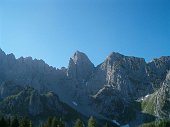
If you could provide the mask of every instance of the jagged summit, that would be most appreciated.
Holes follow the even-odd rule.
[[[76,51],[72,57],[70,59],[68,69],[68,73],[67,71],[68,77],[69,77],[73,79],[75,79],[81,81],[86,80],[92,72],[94,68],[94,64],[90,61],[86,54],[83,53],[79,51]]]
[[[154,58],[151,62],[148,63],[155,62],[165,62],[170,60],[170,56],[162,56],[158,58]]]
[[[86,54],[78,50],[73,54],[76,55],[84,55]]]
[[[120,61],[125,60],[123,61],[128,60],[132,59],[130,60],[135,61],[137,61],[135,60],[145,62],[145,59],[140,57],[128,56],[121,54],[117,52],[111,52],[107,57],[105,61],[105,62],[110,61]]]
[[[108,55],[107,59],[108,58],[121,57],[125,56],[117,52],[112,52]]]
[[[1,49],[0,47],[0,52],[5,52]]]
[[[6,55],[4,51],[0,48],[0,56],[2,56]]]
[[[72,59],[75,64],[79,62],[80,61],[88,61],[90,63],[91,62],[85,53],[78,51],[76,51],[72,57],[69,59]]]

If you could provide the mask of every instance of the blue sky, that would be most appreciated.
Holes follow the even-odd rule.
[[[119,52],[126,55],[142,57],[149,61],[156,57],[165,56],[170,55],[170,4],[169,0],[0,0],[0,47],[7,53],[14,53],[17,58],[21,56],[31,56],[34,58],[43,59],[50,65],[57,67],[67,66],[69,59],[77,49],[87,54],[88,56],[95,65],[100,64],[112,51]]]

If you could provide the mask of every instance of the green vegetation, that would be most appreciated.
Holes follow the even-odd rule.
[[[107,122],[104,127],[109,127]]]
[[[19,122],[16,116],[12,121],[11,123],[11,127],[19,127]]]
[[[54,117],[49,117],[44,123],[42,120],[40,125],[36,125],[36,126],[32,124],[32,120],[28,119],[30,118],[24,117],[19,117],[21,118],[13,117],[9,117],[11,118],[5,117],[1,117],[0,120],[0,127],[66,127],[66,125],[70,127],[70,126],[75,127],[86,127],[85,125],[87,125],[87,127],[97,127],[101,127],[101,125],[97,125],[97,121],[96,120],[92,115],[87,122],[88,123],[84,124],[82,120],[78,119],[76,120],[74,124],[73,123],[71,124],[65,121],[60,118]],[[145,123],[139,126],[140,127],[170,127],[170,120],[162,120],[158,121],[149,123]],[[107,123],[107,122],[105,122],[106,124],[102,127],[114,127],[115,125]]]
[[[3,116],[0,120],[0,127],[8,127],[9,124],[7,120],[3,119],[5,118]]]
[[[34,127],[32,125],[32,121],[27,118],[25,118],[19,119],[15,117],[16,118],[6,118],[2,117],[0,120],[0,127]]]
[[[19,125],[19,127],[32,127],[32,121],[27,118],[26,119],[25,117],[21,119]]]
[[[0,120],[0,127],[65,127],[66,125],[70,127],[70,126],[77,127],[86,127],[85,125],[87,125],[87,127],[93,127],[97,127],[97,123],[94,117],[91,116],[87,122],[88,123],[84,124],[82,120],[78,119],[76,120],[74,124],[70,121],[70,123],[63,120],[63,119],[55,117],[48,117],[48,118],[45,122],[41,121],[40,124],[36,125],[34,125],[32,124],[32,120],[27,117],[1,117]],[[111,125],[106,123],[105,126],[106,127],[114,127]]]
[[[160,121],[148,123],[146,123],[140,126],[141,127],[170,127],[170,120],[160,120]]]
[[[96,121],[93,116],[91,116],[88,121],[88,127],[96,127]]]
[[[141,104],[142,111],[145,113],[147,113],[151,115],[154,115],[155,108],[156,98],[156,94],[158,93],[155,93],[151,95],[147,98],[142,101]]]
[[[42,127],[65,127],[65,124],[62,120],[55,117],[49,117],[47,121],[43,124],[42,123]]]
[[[77,119],[74,127],[83,127],[83,122],[79,119]]]

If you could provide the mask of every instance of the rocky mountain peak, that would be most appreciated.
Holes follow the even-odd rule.
[[[72,59],[75,64],[79,63],[77,62],[85,61],[91,63],[91,62],[85,53],[79,52],[81,51],[76,51],[72,57],[69,59]]]
[[[0,48],[0,57],[3,56],[5,56],[6,55],[4,51]]]
[[[121,58],[125,55],[123,55],[117,52],[111,52],[107,58],[108,59],[116,59]]]
[[[75,79],[79,81],[82,81],[87,79],[92,72],[94,68],[94,65],[85,54],[79,51],[76,51],[72,57],[70,59],[68,69],[68,74],[67,72],[69,78]]]

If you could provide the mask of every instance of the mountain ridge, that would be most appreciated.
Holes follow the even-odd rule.
[[[144,58],[135,57],[131,56],[126,56],[119,53],[113,52],[100,64],[96,66],[91,62],[87,55],[77,50],[70,59],[69,63],[68,68],[57,69],[48,65],[42,60],[32,59],[32,57],[20,58],[16,59],[13,54],[6,54],[0,49],[0,85],[1,97],[9,95],[9,90],[4,90],[3,83],[7,81],[12,81],[19,85],[23,87],[30,86],[37,90],[42,94],[47,92],[52,91],[59,96],[60,100],[79,112],[86,116],[94,115],[98,118],[103,119],[116,120],[123,124],[128,123],[135,127],[138,122],[133,118],[137,115],[141,113],[149,113],[150,112],[145,112],[136,105],[137,101],[144,97],[148,95],[154,94],[156,91],[160,91],[164,96],[164,90],[161,91],[162,88],[162,84],[166,81],[167,73],[170,69],[170,56],[165,56],[155,59],[151,62],[146,62]],[[126,115],[130,112],[128,111],[133,112],[130,120]],[[145,99],[139,102],[141,106],[145,103]],[[149,115],[157,116],[154,113]],[[120,115],[126,116],[122,118]],[[169,100],[166,104],[169,105]],[[150,98],[147,103],[150,104],[149,102]],[[158,105],[155,102],[154,105]],[[134,109],[130,108],[134,106]],[[141,116],[145,117],[144,114]],[[160,114],[160,119],[162,117]],[[145,120],[143,118],[143,123]]]
[[[50,65],[46,62],[44,61],[46,60],[44,60],[40,58],[41,59],[33,58],[30,56],[24,56],[26,57],[21,56],[17,58],[15,56],[13,53],[5,53],[2,49],[1,47],[0,49],[0,55],[9,55],[14,56],[14,57],[16,60],[21,59],[29,59],[29,58],[33,60],[36,60],[44,62],[46,64],[47,64],[51,67],[56,68],[56,71],[58,69],[67,68],[64,66],[58,67],[51,65]],[[140,58],[145,60],[146,62],[146,59],[145,58],[136,56],[128,55],[120,54],[122,53],[111,51],[113,52],[108,53],[110,54],[106,56],[106,58],[113,54],[118,54],[122,56],[131,57]],[[163,58],[170,57],[170,56],[161,56],[159,57],[155,57],[150,60],[151,61],[149,61],[145,63],[150,63],[154,61],[155,60],[157,60]],[[76,55],[76,52],[82,53],[87,56],[86,54],[81,51],[77,50],[73,53],[73,57],[75,53]],[[99,63],[96,65],[94,66],[96,67],[102,63],[101,61],[100,63]],[[72,58],[71,56],[70,58]]]

